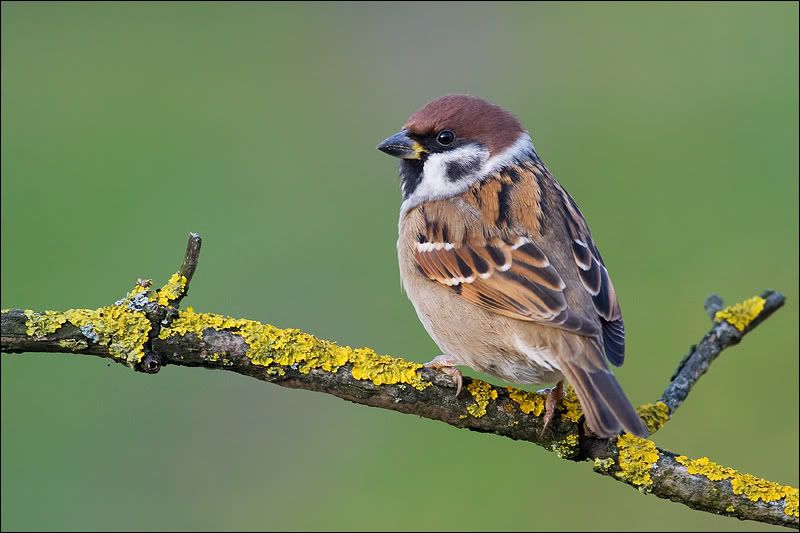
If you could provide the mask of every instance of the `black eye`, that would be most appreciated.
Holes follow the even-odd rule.
[[[453,143],[455,139],[455,134],[450,130],[443,130],[437,134],[436,140],[439,144],[445,146],[449,145]]]

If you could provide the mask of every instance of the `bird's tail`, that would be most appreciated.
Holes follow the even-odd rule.
[[[647,437],[649,433],[645,426],[614,376],[606,366],[605,361],[601,359],[601,365],[582,365],[578,362],[570,361],[560,361],[562,372],[578,396],[589,429],[600,437],[607,438],[616,436],[623,430],[641,437]]]

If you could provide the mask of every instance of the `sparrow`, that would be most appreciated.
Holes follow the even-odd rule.
[[[432,100],[410,116],[401,131],[385,139],[376,148],[400,159],[401,203],[397,247],[402,285],[425,329],[444,353],[425,365],[450,373],[460,390],[462,378],[457,366],[465,366],[516,384],[556,383],[547,400],[545,428],[552,417],[566,378],[578,396],[588,429],[601,438],[610,438],[624,431],[644,437],[648,432],[608,366],[623,364],[625,331],[619,302],[606,267],[585,220],[573,198],[551,174],[538,155],[528,132],[511,113],[482,99],[464,95],[448,95]]]

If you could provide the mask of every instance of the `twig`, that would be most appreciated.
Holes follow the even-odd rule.
[[[185,255],[182,263],[177,273],[181,275],[186,279],[186,287],[179,297],[174,300],[173,305],[177,308],[181,301],[188,293],[188,289],[195,271],[198,263],[202,240],[198,233],[190,232]]]
[[[693,346],[673,375],[669,384],[661,396],[660,401],[667,405],[670,411],[670,415],[674,413],[687,397],[691,389],[716,358],[725,348],[739,343],[744,335],[770,316],[784,304],[785,298],[782,294],[768,289],[758,297],[750,300],[750,305],[761,307],[758,311],[753,307],[754,317],[744,325],[742,331],[724,319],[717,321],[712,328],[697,345]],[[707,298],[705,307],[712,319],[723,310],[722,299],[716,295],[712,295]],[[742,311],[747,312],[744,305]]]

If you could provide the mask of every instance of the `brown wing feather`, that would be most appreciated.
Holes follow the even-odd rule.
[[[565,283],[542,250],[532,241],[526,237],[519,237],[512,242],[497,238],[487,242],[469,243],[457,247],[449,243],[421,243],[417,245],[415,256],[418,266],[430,279],[451,287],[459,287],[461,297],[483,308],[512,318],[543,323],[585,335],[599,335],[599,328],[589,320],[584,320],[569,309],[564,295]]]

